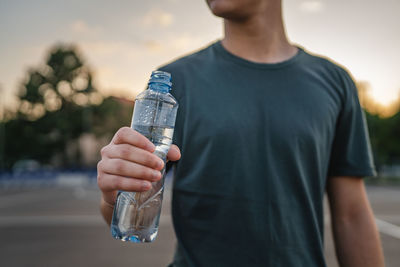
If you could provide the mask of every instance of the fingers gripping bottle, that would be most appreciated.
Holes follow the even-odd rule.
[[[131,127],[149,139],[156,147],[155,154],[165,162],[168,151],[172,142],[175,122],[178,106],[176,99],[169,92],[172,86],[170,73],[159,71],[153,71],[150,78],[147,89],[136,97]],[[157,182],[153,182],[150,190],[143,192],[129,192],[119,191],[114,209],[111,225],[111,232],[114,238],[137,243],[154,241],[157,235],[163,194],[164,183],[165,164],[164,168],[161,172],[163,178]]]

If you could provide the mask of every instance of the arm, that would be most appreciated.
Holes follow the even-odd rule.
[[[384,260],[379,235],[375,223],[373,213],[366,195],[364,184],[363,180],[357,177],[329,177],[327,184],[327,190],[331,213],[333,234],[335,242],[336,253],[340,266],[345,267],[369,267],[384,267]]]
[[[118,190],[136,192],[148,191],[151,187],[151,183],[162,179],[160,171],[164,165],[162,160],[153,154],[155,147],[148,139],[131,128],[123,127],[115,135],[109,145],[102,148],[101,153],[102,158],[97,167],[97,171],[98,175],[97,179],[98,185],[102,193],[100,208],[101,213],[108,225],[110,225],[114,206]],[[168,160],[177,161],[180,157],[180,152],[178,146],[172,145],[167,156]]]

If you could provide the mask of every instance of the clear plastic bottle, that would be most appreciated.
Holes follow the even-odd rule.
[[[171,76],[169,73],[160,71],[153,71],[146,90],[136,97],[131,127],[148,138],[156,147],[155,154],[166,162],[166,157],[172,140],[178,104],[176,100],[169,92],[171,88]],[[163,177],[161,180],[152,183],[152,188],[148,191],[139,193],[119,191],[114,209],[111,227],[111,232],[114,238],[137,243],[154,241],[157,235],[163,194],[165,167],[161,172]]]

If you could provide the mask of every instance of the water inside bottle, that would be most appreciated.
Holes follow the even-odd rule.
[[[116,238],[125,241],[129,241],[137,243],[154,241],[157,235],[161,208],[164,185],[164,178],[159,181],[152,183],[152,188],[148,191],[139,193],[131,192],[119,192],[116,205],[114,211],[111,227],[112,235]],[[156,147],[155,154],[165,161],[168,150],[172,141],[172,137],[174,129],[171,127],[164,126],[132,125],[133,128],[148,138]],[[165,169],[162,169],[162,175],[164,176]]]

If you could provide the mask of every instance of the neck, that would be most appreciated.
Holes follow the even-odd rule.
[[[240,20],[232,20],[224,19],[224,25],[225,35],[222,41],[222,44],[229,52],[247,60],[259,63],[275,63],[287,60],[295,55],[298,49],[290,44],[287,39],[283,23],[281,5],[277,0],[275,5],[271,5],[265,8],[258,13],[248,18]]]

